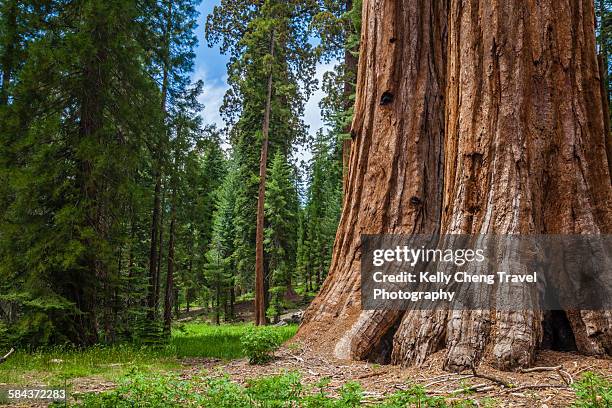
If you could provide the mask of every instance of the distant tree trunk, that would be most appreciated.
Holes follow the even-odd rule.
[[[234,308],[236,295],[235,290],[234,278],[232,276],[232,280],[230,288],[230,316],[231,320],[235,320],[235,310]]]
[[[156,163],[155,176],[154,201],[152,217],[151,236],[149,263],[149,277],[147,303],[148,312],[147,313],[148,320],[152,321],[156,318],[159,299],[159,266],[161,250],[161,244],[158,248],[158,236],[162,227],[160,220],[161,210],[161,200],[163,169],[163,154],[164,144],[166,137],[166,132],[164,127],[164,135],[156,148],[157,149],[155,159]],[[169,1],[166,17],[166,23],[163,48],[164,55],[162,63],[163,66],[161,92],[161,109],[164,120],[163,126],[165,127],[165,120],[167,113],[166,107],[170,74],[170,42],[172,19],[172,11],[173,1]]]
[[[157,302],[155,294],[156,294],[156,280],[158,257],[159,218],[159,216],[161,209],[161,201],[160,197],[161,191],[161,176],[159,175],[160,169],[155,171],[157,172],[155,185],[153,209],[151,224],[151,236],[149,262],[149,272],[147,298],[147,318],[151,321],[155,319],[155,310]]]
[[[526,2],[518,1],[450,0],[448,14],[444,2],[408,0],[369,1],[364,4],[362,43],[358,74],[356,112],[353,124],[354,144],[352,150],[346,195],[329,275],[320,293],[308,309],[297,337],[319,345],[331,344],[337,357],[364,359],[368,358],[404,364],[421,363],[431,354],[446,347],[444,367],[453,371],[475,366],[484,356],[502,369],[531,365],[542,338],[542,324],[553,325],[560,320],[544,321],[540,312],[470,311],[360,311],[360,233],[412,233],[522,234],[543,233],[606,234],[612,231],[612,190],[606,152],[605,120],[595,48],[593,3],[588,0]],[[612,312],[566,311],[567,320],[578,350],[590,354],[612,353]]]
[[[133,288],[132,283],[134,276],[134,261],[135,253],[134,249],[135,245],[136,228],[135,213],[133,206],[131,206],[130,217],[130,238],[129,242],[128,263],[128,273],[126,289],[127,289],[127,299],[126,304],[127,310],[131,310],[132,304]]]
[[[255,308],[255,325],[266,325],[266,316],[265,312],[266,304],[265,275],[264,245],[265,201],[265,191],[268,151],[268,137],[270,122],[273,74],[271,66],[268,77],[266,101],[262,131],[262,142],[260,162],[260,175],[258,195],[257,212],[256,239],[256,259],[255,300],[254,304]],[[274,58],[274,30],[272,30],[270,44],[270,55]]]
[[[178,287],[173,283],[174,289],[173,294],[172,303],[174,307],[174,315],[177,320],[180,316],[180,291]]]
[[[220,306],[221,290],[221,286],[220,281],[218,278],[216,285],[216,290],[215,299],[213,302],[215,305],[215,319],[216,325],[220,325]]]
[[[190,244],[190,250],[188,266],[187,275],[191,279],[193,276],[193,267],[194,247],[193,240]],[[193,289],[190,285],[185,289],[186,311],[188,314],[190,310]],[[193,231],[189,232],[194,236],[193,235]]]
[[[159,223],[158,255],[157,258],[157,269],[155,275],[155,308],[154,308],[156,317],[158,315],[158,311],[160,304],[160,297],[161,287],[163,255],[164,243],[164,225],[166,202],[166,193],[164,183],[162,183],[161,187],[162,189],[160,206]]]
[[[172,191],[171,206],[172,204],[169,236],[167,263],[167,271],[165,292],[164,313],[164,331],[166,335],[169,335],[171,330],[172,316],[172,309],[173,301],[177,300],[174,296],[174,279],[175,257],[175,235],[176,213],[176,183],[173,183]]]
[[[15,67],[15,50],[18,39],[17,28],[18,5],[16,0],[8,0],[3,8],[6,13],[4,17],[6,23],[4,29],[4,36],[2,47],[2,53],[0,57],[0,64],[2,71],[2,82],[0,85],[0,106],[6,105],[8,102],[10,81]]]

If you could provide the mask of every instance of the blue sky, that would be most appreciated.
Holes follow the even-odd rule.
[[[228,87],[227,83],[226,66],[228,58],[221,54],[217,46],[209,48],[204,37],[204,32],[206,17],[220,1],[214,0],[203,0],[199,7],[200,14],[197,35],[199,43],[196,53],[195,67],[193,76],[195,80],[200,79],[204,81],[204,91],[199,101],[204,104],[203,119],[206,124],[217,124],[221,129],[224,125],[219,113],[219,109],[222,103],[223,96]],[[312,134],[323,126],[318,105],[323,95],[319,89],[312,96],[306,105],[304,120]],[[319,64],[317,68],[316,76],[320,83],[324,72],[331,69],[334,64]],[[300,158],[308,160],[310,156],[309,152],[301,152]]]

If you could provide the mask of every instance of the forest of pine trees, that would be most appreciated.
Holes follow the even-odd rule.
[[[211,311],[215,323],[235,320],[234,304],[255,299],[258,194],[264,132],[266,143],[262,246],[265,323],[276,321],[287,306],[311,300],[326,276],[341,208],[343,161],[352,109],[361,4],[350,1],[308,0],[222,1],[205,20],[205,38],[196,38],[198,0],[1,0],[0,5],[0,304],[0,343],[33,347],[56,344],[92,345],[99,342],[138,341],[157,343],[168,337],[172,322],[180,313],[199,308]],[[226,125],[216,127],[202,123],[200,97],[205,84],[192,80],[197,41],[220,48],[228,57],[228,89],[221,110]],[[318,86],[327,94],[321,104],[326,127],[313,136],[303,120],[305,103]],[[321,85],[314,78],[316,63],[338,61],[335,72],[327,73]],[[313,157],[305,164],[297,152],[310,148]]]

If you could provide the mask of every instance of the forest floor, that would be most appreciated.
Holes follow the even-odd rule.
[[[299,372],[304,384],[316,385],[324,378],[329,379],[325,386],[327,392],[333,395],[348,381],[357,381],[364,389],[364,401],[373,402],[382,400],[387,396],[399,390],[406,390],[417,385],[423,386],[428,395],[441,396],[450,405],[468,400],[478,407],[569,407],[575,399],[575,391],[569,386],[588,370],[611,380],[612,364],[611,359],[599,359],[572,354],[549,351],[541,352],[536,363],[539,367],[562,367],[558,369],[525,373],[501,372],[487,366],[479,366],[476,377],[471,373],[454,374],[439,370],[442,356],[433,356],[429,366],[417,368],[402,368],[395,366],[371,364],[363,362],[342,361],[321,357],[295,346],[288,346],[278,351],[274,360],[266,365],[250,365],[245,358],[226,360],[214,358],[179,358],[180,366],[172,369],[184,382],[204,378],[229,376],[232,381],[245,385],[252,379],[292,372]],[[95,375],[76,379],[72,383],[72,393],[99,392],[111,390],[117,385],[103,376]],[[15,407],[43,407],[47,404],[22,404]],[[504,387],[500,382],[509,383],[512,387]]]
[[[475,372],[449,373],[441,370],[443,351],[431,357],[426,366],[409,368],[360,362],[338,360],[307,348],[297,342],[288,341],[276,354],[272,361],[263,365],[250,365],[240,350],[240,337],[247,325],[242,324],[217,326],[191,322],[178,325],[168,349],[153,351],[124,347],[112,347],[70,352],[55,350],[31,354],[20,352],[0,367],[0,384],[67,386],[71,394],[96,393],[114,390],[124,377],[134,370],[158,376],[175,375],[183,381],[197,383],[203,379],[228,377],[234,382],[247,387],[250,380],[294,372],[299,373],[303,384],[314,388],[324,380],[325,392],[335,396],[347,382],[358,382],[363,390],[363,401],[373,404],[396,392],[422,386],[427,395],[443,397],[449,406],[502,407],[569,407],[577,396],[572,384],[588,372],[592,372],[607,380],[608,386],[612,380],[612,359],[599,359],[566,352],[543,351],[539,353],[534,370],[527,372],[501,372],[483,363]],[[273,328],[286,340],[297,331],[294,325]],[[48,404],[29,402],[12,407],[44,407]],[[471,405],[460,405],[468,400]]]
[[[251,379],[294,371],[300,372],[304,384],[316,384],[323,378],[329,378],[328,391],[335,392],[349,381],[356,381],[363,387],[365,398],[370,401],[379,401],[399,390],[406,390],[418,385],[423,387],[428,395],[443,396],[449,404],[469,399],[477,406],[512,407],[566,407],[571,405],[575,398],[575,391],[570,385],[586,372],[593,372],[612,381],[612,359],[598,359],[565,352],[543,351],[538,355],[534,372],[502,372],[484,364],[476,369],[476,374],[467,372],[456,374],[441,370],[443,352],[433,356],[427,366],[408,368],[351,361],[337,360],[330,357],[322,357],[292,344],[277,352],[274,361],[263,366],[252,366],[244,359],[227,362],[208,359],[188,359],[183,361],[182,378],[187,379],[203,375],[228,375],[235,381],[245,384]]]

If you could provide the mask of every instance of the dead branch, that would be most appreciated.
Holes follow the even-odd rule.
[[[560,368],[560,369],[557,370],[558,375],[560,376],[564,383],[568,386],[572,385],[574,381],[570,373],[566,371],[565,371]],[[567,379],[566,377],[567,375]]]
[[[504,380],[491,375],[477,373],[475,368],[472,368],[472,372],[474,376],[475,377],[489,380],[490,381],[494,382],[501,385],[506,388],[511,388],[512,386],[511,384]]]
[[[454,381],[475,377],[472,375],[464,375],[454,378],[448,377],[437,380],[424,385],[424,388],[427,388],[433,385],[438,384],[444,382],[456,382]]]
[[[381,370],[382,371],[371,372],[373,373],[368,373],[358,376],[357,379],[362,379],[369,378],[381,375],[385,373],[385,371]]]
[[[2,363],[7,360],[10,355],[15,351],[14,348],[11,348],[7,354],[2,357],[0,357],[0,363]]]
[[[553,384],[528,384],[530,385],[525,385],[509,389],[504,391],[505,392],[510,392],[514,393],[522,390],[531,389],[542,389],[551,388],[564,389],[568,389],[570,388],[565,385]]]
[[[574,375],[578,376],[580,374],[585,371],[590,370],[595,367],[591,365],[590,366],[584,367],[581,369],[575,372]]]
[[[552,367],[548,367],[542,366],[541,367],[521,368],[518,371],[521,373],[542,372],[545,371],[557,371],[563,368],[562,364],[557,366]]]
[[[456,389],[449,392],[450,394],[454,394],[462,392],[482,392],[489,391],[495,389],[495,386],[491,385],[489,385],[486,383],[480,383],[482,384],[477,384],[469,387],[461,388]]]

